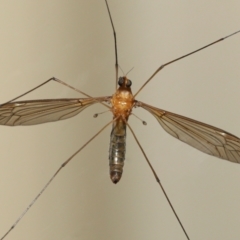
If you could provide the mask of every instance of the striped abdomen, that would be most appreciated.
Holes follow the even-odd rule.
[[[124,164],[126,147],[126,125],[121,118],[113,123],[112,129],[110,137],[109,159],[110,173],[110,177],[113,183],[117,183],[121,178]]]

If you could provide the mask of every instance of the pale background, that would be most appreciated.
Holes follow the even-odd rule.
[[[44,240],[101,239],[147,239],[186,240],[184,235],[133,138],[129,131],[127,141],[127,154],[123,177],[119,184],[113,185],[109,179],[108,152],[110,128],[108,128],[83,151],[64,169],[25,217],[6,239],[39,239]],[[0,102],[6,101],[55,76],[93,96],[111,95],[114,91],[114,52],[112,32],[104,0],[70,1],[57,0],[45,1],[5,1],[0,1],[0,27],[1,31],[0,44]],[[149,123],[146,128],[141,122],[132,117],[130,122],[152,163],[160,177],[173,204],[189,235],[192,240],[212,239],[225,240],[239,239],[240,233],[240,165],[234,164],[209,156],[194,149],[173,138],[163,131],[157,121],[145,111],[138,109],[134,112]],[[239,8],[239,1],[162,1],[158,0],[140,1],[126,1],[108,0],[118,36],[119,63],[125,72],[135,67],[128,76],[133,82],[134,93],[152,73],[162,64],[240,29]],[[91,115],[105,109],[101,106],[97,105],[86,110],[78,116],[69,120],[29,127],[0,127],[1,152],[0,171],[0,237],[8,229],[59,166],[65,160],[112,118],[110,112],[95,119]],[[158,107],[205,122],[240,136],[239,120],[240,116],[239,104],[240,100],[240,34],[164,69],[139,95],[137,99]],[[80,97],[77,93],[55,83],[51,83],[40,90],[28,95],[25,99]]]

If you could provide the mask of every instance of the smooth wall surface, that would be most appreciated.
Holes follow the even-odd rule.
[[[73,239],[143,239],[169,239],[186,240],[184,235],[133,138],[129,131],[127,138],[127,154],[123,177],[119,184],[113,185],[109,179],[108,160],[108,153],[110,128],[108,128],[66,166],[29,212],[6,239],[56,239],[60,240]],[[0,46],[0,102],[5,102],[32,88],[53,76],[57,77],[93,96],[111,95],[114,91],[114,49],[112,32],[104,0],[72,1],[0,1],[0,27],[1,31]],[[144,127],[140,121],[133,117],[129,121],[159,176],[171,200],[191,239],[198,240],[206,239],[231,240],[239,239],[240,165],[230,163],[207,155],[188,146],[165,133],[155,119],[142,109],[134,109],[135,114],[147,121],[148,125]],[[238,1],[161,1],[157,0],[143,1],[124,1],[108,0],[117,33],[119,57],[119,64],[125,73],[134,68],[128,75],[133,82],[134,93],[160,65],[205,45],[238,30],[240,25],[239,14],[240,7]],[[103,111],[103,107],[97,104],[71,119],[52,123],[26,127],[8,127],[0,126],[1,155],[0,168],[0,237],[4,234],[61,164],[112,118],[110,112],[93,119],[92,114]],[[137,97],[140,101],[216,126],[240,137],[239,121],[240,117],[239,105],[240,73],[240,33],[199,53],[171,65],[158,74]],[[77,93],[56,83],[51,83],[41,89],[23,98],[26,99],[83,97]]]

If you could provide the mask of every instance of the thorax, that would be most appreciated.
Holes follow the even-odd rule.
[[[116,92],[112,97],[111,101],[112,107],[112,111],[114,115],[114,117],[118,117],[121,116],[121,117],[126,119],[127,120],[130,114],[134,104],[134,98],[133,96],[130,88],[120,87],[119,87]]]

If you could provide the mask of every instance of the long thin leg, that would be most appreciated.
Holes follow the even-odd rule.
[[[66,86],[84,95],[85,96],[89,97],[90,98],[94,98],[89,95],[81,91],[80,90],[73,87],[59,79],[54,77],[51,77],[51,78],[40,84],[24,93],[4,103],[0,105],[1,106],[8,103],[12,102],[30,93],[46,84],[51,81],[56,81],[56,82]]]
[[[0,240],[3,240],[16,226],[22,219],[29,210],[35,203],[38,199],[51,183],[55,178],[60,171],[84,148],[96,137],[107,127],[113,122],[117,119],[114,119],[107,124],[91,138],[80,148],[72,155],[65,161],[61,164],[61,165],[49,180],[41,190],[31,202],[28,206],[17,219],[14,223],[9,229],[2,237]]]
[[[109,16],[111,23],[112,28],[114,37],[115,55],[115,64],[116,80],[116,88],[117,90],[118,82],[118,60],[117,45],[116,31],[115,30],[112,18],[108,4],[107,0],[105,0],[105,1],[107,8]]]
[[[198,49],[182,56],[177,58],[162,65],[153,73],[150,77],[140,88],[135,94],[134,97],[135,98],[138,93],[139,95],[139,93],[150,81],[156,74],[166,66],[171,64],[177,61],[189,56],[206,48],[217,43],[226,39],[234,35],[239,33],[240,31],[240,30],[237,31],[231,34],[217,40]]]
[[[37,86],[22,94],[6,102],[2,104],[0,104],[0,106],[1,106],[8,103],[12,102],[22,97],[35,90],[38,88],[39,88],[44,85],[53,80],[55,80],[55,78],[53,77],[49,79]]]
[[[96,100],[96,102],[98,102],[103,105],[109,109],[111,109],[109,106],[100,101],[96,98],[92,97],[89,95],[70,85],[61,80],[57,78],[54,78],[55,81],[65,86],[70,88],[71,89],[80,93],[88,97]]]
[[[172,210],[180,225],[187,239],[190,240],[190,239],[183,225],[174,208],[164,188],[157,174],[151,164],[146,154],[137,138],[134,132],[130,126],[127,122],[128,121],[125,121],[132,134],[136,141],[146,160],[153,173],[155,178],[166,198]]]
[[[96,102],[98,102],[103,105],[109,109],[112,109],[109,106],[102,102],[101,102],[96,98],[92,97],[89,95],[74,87],[57,78],[53,77],[49,79],[37,86],[22,94],[2,104],[0,104],[0,106],[2,106],[8,103],[12,102],[16,100],[41,87],[51,81],[54,81],[67,87],[75,91],[80,93],[85,96],[96,100]]]

